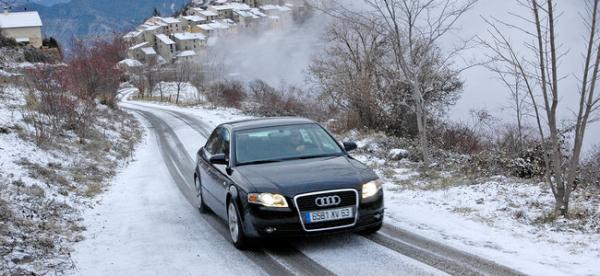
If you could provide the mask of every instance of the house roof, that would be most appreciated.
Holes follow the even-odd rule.
[[[195,40],[193,39],[201,40],[205,40],[206,38],[206,36],[204,34],[198,33],[182,32],[184,33],[176,33],[172,35],[178,40]]]
[[[142,48],[141,51],[146,55],[155,55],[157,54],[155,50],[153,49],[155,48],[149,47],[144,47],[146,48]]]
[[[143,33],[140,31],[131,31],[122,37],[126,39],[135,37]]]
[[[139,28],[140,29],[143,31],[153,31],[161,28],[162,27],[167,25],[156,25],[142,24],[144,25],[140,25]]]
[[[186,50],[188,51],[183,51],[178,54],[177,53],[177,57],[184,57],[195,56],[196,54],[196,52],[192,50]]]
[[[32,11],[30,12],[20,12],[0,13],[0,28],[16,28],[35,27],[39,27],[43,26],[41,19],[37,11]]]
[[[212,24],[201,24],[196,26],[199,28],[205,30],[211,30],[215,29],[210,25]]]
[[[196,22],[204,21],[208,20],[204,17],[200,16],[195,15],[197,16],[183,16],[183,18],[189,21]]]
[[[156,36],[159,40],[165,44],[174,44],[176,43],[169,38],[169,37],[163,34],[157,34]]]
[[[125,59],[119,62],[118,61],[118,65],[125,65],[129,67],[140,67],[144,65],[140,62],[136,60],[132,59]]]
[[[165,23],[170,24],[181,23],[181,21],[180,20],[173,17],[162,17],[159,19]]]
[[[252,8],[246,4],[241,3],[237,3],[231,2],[233,3],[229,3],[221,5],[214,5],[209,7],[216,10],[249,10]]]
[[[260,10],[261,9],[264,11],[278,11],[287,12],[292,10],[288,7],[287,6],[273,5],[269,5],[271,4],[267,5],[260,6]]]
[[[258,16],[253,13],[249,11],[238,10],[234,10],[235,13],[242,17],[247,18],[253,18],[255,19],[260,17]]]
[[[218,16],[218,14],[212,11],[204,10],[198,12],[203,15],[208,17],[213,16]]]
[[[262,17],[267,17],[265,16],[267,15],[262,12],[257,8],[253,8],[249,11],[251,12],[257,16]]]
[[[149,43],[147,42],[144,42],[137,44],[129,48],[129,50],[134,50],[145,46]]]
[[[208,24],[214,29],[228,29],[231,27],[228,24],[216,21]]]

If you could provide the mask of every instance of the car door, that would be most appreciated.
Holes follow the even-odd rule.
[[[213,204],[210,205],[214,212],[225,219],[226,216],[226,198],[227,188],[230,184],[229,178],[227,175],[227,165],[215,164],[209,164],[207,171],[207,182],[204,187],[213,199]],[[211,136],[214,140],[209,139],[206,149],[207,153],[207,161],[213,155],[220,154],[224,154],[229,162],[230,144],[230,137],[228,129],[219,126]]]
[[[217,210],[221,206],[220,200],[213,191],[216,184],[216,173],[217,171],[209,161],[211,157],[218,152],[222,142],[218,134],[220,130],[216,129],[209,137],[206,144],[199,153],[201,160],[199,164],[200,177],[203,190],[203,199],[208,206],[213,210]]]
[[[217,193],[222,200],[221,210],[223,218],[227,216],[226,198],[227,198],[228,189],[233,183],[229,176],[230,176],[229,172],[228,172],[230,168],[229,165],[215,165],[214,168],[217,169],[215,184],[215,193]],[[225,155],[228,162],[229,163],[231,157],[230,153],[231,153],[230,145],[231,147],[231,137],[230,132],[227,128],[223,128],[220,130],[219,137],[221,138],[221,142],[220,146],[221,148],[219,153],[223,153]]]

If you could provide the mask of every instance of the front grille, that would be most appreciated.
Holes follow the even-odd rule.
[[[347,189],[343,190],[335,190],[312,193],[296,196],[294,199],[300,218],[303,228],[307,231],[319,231],[352,226],[356,223],[358,201],[358,193],[356,190]],[[306,212],[340,208],[352,206],[354,217],[345,219],[312,223],[306,223],[305,218]],[[334,196],[335,195],[339,196],[341,200],[340,204],[334,206],[320,207],[316,205],[315,200],[320,197]]]
[[[342,191],[340,192],[328,192],[320,194],[316,194],[303,196],[299,196],[297,199],[297,207],[302,211],[311,211],[318,210],[335,208],[356,205],[356,193],[353,191]],[[328,196],[332,196],[336,195],[341,198],[341,202],[339,205],[335,206],[324,207],[320,207],[315,204],[315,199],[321,197]]]

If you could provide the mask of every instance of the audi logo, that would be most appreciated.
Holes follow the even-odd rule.
[[[341,199],[339,196],[335,195],[333,196],[319,197],[315,199],[315,204],[320,207],[335,206],[340,204],[341,203]]]

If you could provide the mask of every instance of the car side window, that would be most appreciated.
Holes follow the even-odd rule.
[[[219,153],[222,153],[226,155],[226,159],[227,158],[229,157],[230,149],[230,135],[228,130],[224,128],[221,128],[219,135],[221,141]]]
[[[230,136],[229,131],[225,128],[219,128],[213,132],[208,141],[206,146],[206,150],[212,155],[219,154],[224,154],[228,157],[230,150],[229,151],[230,143]]]
[[[221,140],[219,136],[219,133],[221,129],[218,129],[213,132],[209,138],[205,148],[208,153],[212,155],[217,154],[221,147]]]

